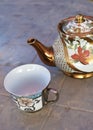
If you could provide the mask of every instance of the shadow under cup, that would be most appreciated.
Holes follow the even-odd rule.
[[[51,76],[49,70],[47,69],[43,66],[35,64],[27,64],[18,67],[9,72],[6,76],[4,82],[5,89],[11,94],[19,109],[23,110],[24,111],[30,112],[34,112],[39,110],[43,108],[44,105],[48,103],[48,102],[53,102],[57,100],[58,98],[58,92],[55,90],[51,88],[48,88],[49,82],[50,84]],[[50,101],[48,99],[49,92],[54,94],[54,99],[53,99]]]

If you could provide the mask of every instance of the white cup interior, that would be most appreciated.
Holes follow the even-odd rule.
[[[44,90],[48,85],[50,81],[51,77],[50,72],[44,67],[40,65],[34,64],[25,64],[27,65],[23,65],[16,68],[9,72],[6,76],[4,80],[4,85],[6,90],[10,93],[16,96],[27,96],[39,93],[40,91],[41,93],[43,89]]]

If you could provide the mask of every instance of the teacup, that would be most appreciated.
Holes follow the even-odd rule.
[[[52,102],[57,101],[58,97],[58,91],[52,88],[48,88],[51,79],[51,75],[48,69],[43,66],[36,64],[25,64],[27,65],[22,65],[18,67],[15,68],[9,72],[6,76],[4,80],[4,84],[5,88],[11,95],[13,99],[16,103],[19,109],[28,112],[34,112],[39,110],[43,108],[43,106],[49,102]],[[53,93],[54,95],[53,99],[49,100],[48,97],[49,97],[49,93]]]

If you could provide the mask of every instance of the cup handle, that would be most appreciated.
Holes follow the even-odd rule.
[[[48,100],[47,98],[47,103],[54,102],[56,102],[59,98],[59,96],[58,91],[52,88],[47,88],[48,94],[49,96],[49,93],[53,93],[55,95],[55,99]]]

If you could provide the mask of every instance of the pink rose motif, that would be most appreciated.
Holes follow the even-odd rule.
[[[89,50],[83,50],[79,45],[78,50],[78,54],[75,53],[75,54],[71,56],[72,58],[73,59],[77,61],[79,61],[83,64],[85,65],[89,63],[86,61],[88,56],[89,56],[90,53]]]

